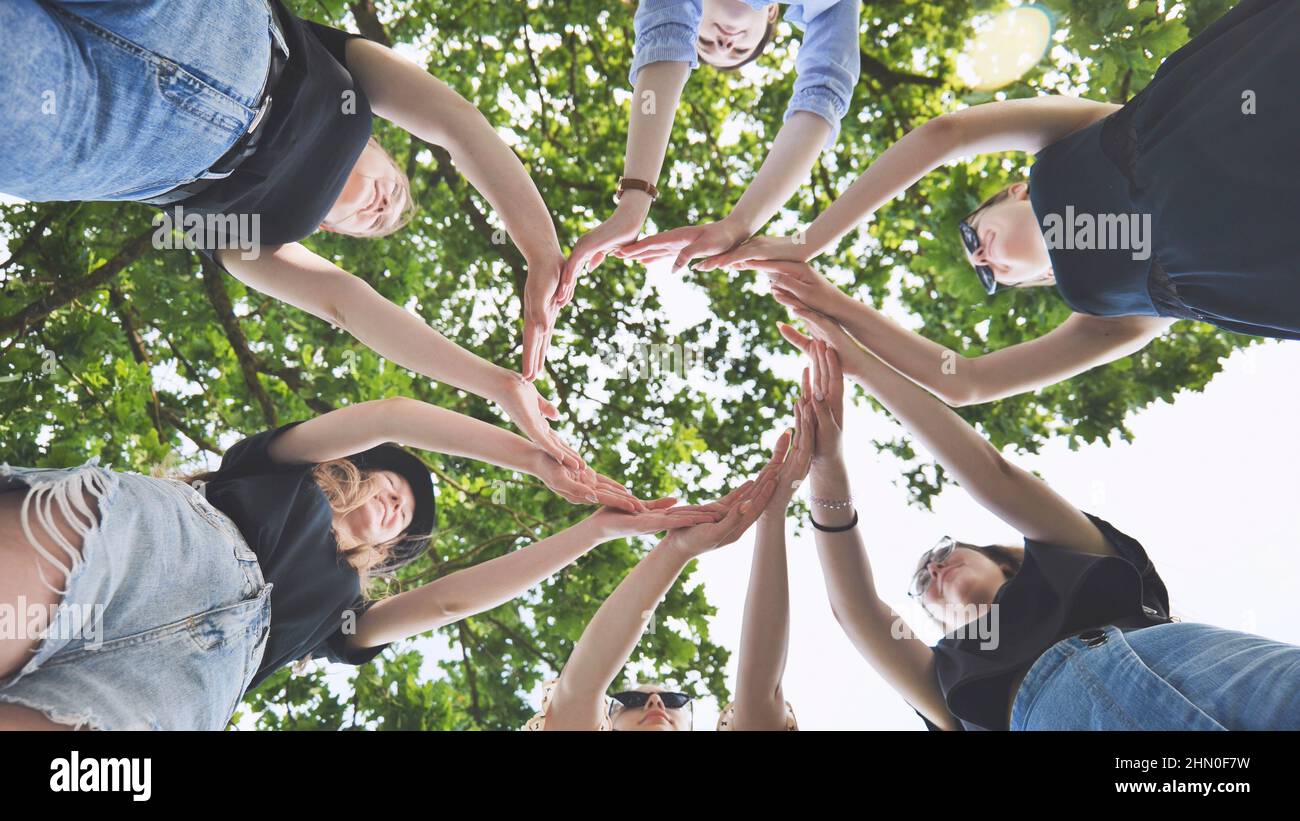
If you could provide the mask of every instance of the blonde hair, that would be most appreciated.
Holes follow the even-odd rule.
[[[431,534],[404,533],[381,543],[371,543],[359,540],[339,529],[337,525],[341,518],[365,503],[374,495],[378,481],[375,470],[362,470],[346,457],[318,463],[311,468],[311,476],[324,495],[333,513],[331,529],[337,543],[339,555],[358,573],[363,599],[372,600],[370,589],[377,579],[391,577],[395,570],[413,560],[420,553],[417,549],[402,552],[408,555],[398,556],[396,548],[408,542],[415,548],[423,548]],[[198,482],[206,482],[216,477],[216,473],[211,471],[175,477],[193,487]],[[160,475],[166,470],[157,470]]]

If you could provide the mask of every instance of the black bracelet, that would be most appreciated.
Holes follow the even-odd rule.
[[[858,523],[858,515],[856,509],[854,509],[853,520],[845,526],[832,527],[824,526],[820,524],[810,515],[809,519],[815,529],[824,532],[835,533],[848,531],[856,527]]]

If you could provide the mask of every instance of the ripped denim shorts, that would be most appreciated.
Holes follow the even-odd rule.
[[[256,556],[233,522],[184,482],[105,469],[94,458],[79,467],[60,469],[0,466],[0,491],[25,493],[21,514],[23,537],[45,585],[63,596],[57,608],[46,608],[42,628],[23,638],[40,640],[26,664],[0,681],[0,700],[32,708],[56,723],[91,729],[222,729],[227,725],[260,663],[269,630],[271,585],[265,583]],[[83,540],[80,552],[47,525],[55,509]],[[89,499],[98,505],[98,517],[87,505]]]

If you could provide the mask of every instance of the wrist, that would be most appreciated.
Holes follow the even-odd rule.
[[[637,189],[627,189],[619,196],[615,211],[630,218],[643,222],[648,215],[655,198],[645,191]]]
[[[675,531],[670,531],[650,552],[661,554],[684,567],[687,563],[696,558],[704,551],[697,551],[686,544],[682,531],[689,531],[690,527]]]
[[[754,215],[747,214],[739,205],[720,221],[727,234],[738,244],[751,238],[761,226],[761,222],[756,219]]]
[[[837,452],[831,455],[823,456],[814,456],[810,469],[810,474],[815,478],[839,478],[847,475],[846,466],[841,452]]]

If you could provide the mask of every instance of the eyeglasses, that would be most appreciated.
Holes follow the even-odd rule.
[[[932,548],[923,555],[913,576],[908,594],[912,598],[921,598],[932,583],[933,577],[928,567],[931,561],[941,564],[951,556],[956,547],[956,541],[949,536],[945,536]]]
[[[612,695],[609,713],[611,719],[624,709],[637,709],[645,707],[651,696],[658,696],[666,709],[673,710],[678,710],[691,704],[693,698],[688,694],[677,692],[660,692],[624,691]]]
[[[965,248],[972,256],[977,253],[981,246],[979,235],[969,221],[973,217],[983,208],[973,212],[965,218],[959,221],[958,228]],[[987,293],[991,295],[997,290],[998,284],[990,266],[984,265],[974,265],[974,269]]]

